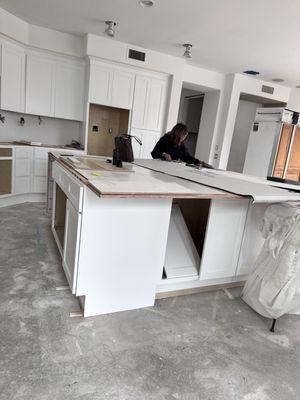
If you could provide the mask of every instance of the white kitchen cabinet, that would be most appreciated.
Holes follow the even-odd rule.
[[[83,120],[84,98],[84,92],[85,70],[84,64],[80,63],[75,63],[57,62],[56,67],[55,94],[55,109],[54,116],[58,118],[64,118],[74,120]]]
[[[112,88],[113,76],[113,71],[110,66],[94,62],[96,63],[91,63],[90,68],[89,96],[89,102],[102,105],[107,105],[107,106],[111,105]]]
[[[140,157],[143,158],[152,158],[151,153],[155,145],[158,141],[160,137],[160,133],[153,131],[155,132],[149,131],[144,131],[142,134],[142,143]]]
[[[24,112],[25,106],[25,51],[23,47],[7,42],[2,41],[1,66],[1,109],[19,112]]]
[[[131,109],[132,105],[133,92],[134,86],[134,74],[130,72],[119,70],[114,70],[113,79],[112,92],[111,105],[114,107],[126,109]]]
[[[14,189],[13,194],[21,194],[30,193],[31,189],[32,159],[33,161],[33,148],[27,147],[15,147],[14,164]]]
[[[148,103],[147,100],[149,96],[150,90],[150,78],[148,77],[138,75],[136,78],[133,107],[132,114],[132,127],[139,129],[147,129],[147,107]]]
[[[65,232],[64,238],[63,261],[63,267],[73,295],[76,291],[77,272],[79,253],[80,236],[81,228],[81,215],[75,208],[68,199],[66,203]]]
[[[38,53],[27,53],[26,76],[26,104],[25,108],[27,113],[46,116],[54,116],[54,101],[55,79],[55,61]]]
[[[132,114],[132,127],[135,128],[150,130],[162,133],[164,126],[164,122],[166,107],[166,102],[167,86],[168,82],[167,79],[158,78],[144,75],[137,75],[136,79],[134,95],[134,100]]]
[[[92,103],[114,107],[118,108],[131,109],[133,96],[134,86],[135,74],[127,70],[109,65],[96,61],[91,60],[90,69],[89,97],[89,101]]]
[[[247,213],[249,203],[249,199],[231,199],[227,200],[213,199],[211,203],[202,257],[200,273],[200,280],[205,280],[235,277],[237,268],[243,235]]]
[[[49,148],[34,148],[33,166],[32,183],[32,193],[46,193],[47,189],[47,176],[48,156],[48,152],[52,150]]]
[[[131,135],[136,136],[141,140],[142,144],[143,145],[139,145],[133,137],[132,141],[132,144],[134,156],[134,158],[152,158],[151,153],[155,145],[158,141],[161,135],[158,132],[132,128],[131,131]]]

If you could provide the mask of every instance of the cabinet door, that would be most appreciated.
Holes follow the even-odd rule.
[[[284,174],[288,155],[290,146],[291,140],[293,133],[294,126],[290,124],[283,124],[280,138],[276,157],[274,169],[273,173],[273,177],[284,178]]]
[[[89,97],[89,102],[102,105],[111,105],[112,86],[113,76],[113,70],[109,66],[105,66],[101,64],[96,63],[92,63],[90,67],[90,74]]]
[[[146,131],[142,133],[142,138],[141,155],[140,153],[141,158],[152,158],[151,153],[155,145],[159,139],[160,138],[160,134],[156,132]]]
[[[55,63],[49,58],[33,54],[28,54],[27,57],[26,84],[26,112],[28,113],[47,116],[54,116],[54,83]]]
[[[136,77],[134,95],[133,105],[132,112],[132,128],[144,129],[148,128],[147,127],[147,113],[148,99],[150,91],[150,78],[145,76],[141,76],[137,75]]]
[[[33,149],[29,147],[17,147],[15,149],[14,172],[14,193],[16,194],[29,193],[31,190],[31,185],[32,163],[32,159]]]
[[[74,65],[58,62],[56,68],[55,102],[55,117],[83,121],[84,96],[84,80],[85,76],[84,74],[85,70],[83,65]]]
[[[151,79],[150,92],[148,101],[147,118],[147,122],[146,127],[147,129],[161,132],[163,128],[164,119],[165,113],[165,106],[166,86],[167,82],[163,80],[157,79]]]
[[[248,199],[232,199],[228,200],[212,200],[210,210],[201,262],[200,276],[200,280],[205,280],[235,277],[236,273],[246,219],[249,201]]]
[[[3,43],[2,46],[1,69],[1,109],[14,111],[17,112],[24,112],[25,100],[25,52],[22,47],[9,43]]]
[[[65,230],[65,237],[63,253],[63,267],[68,281],[72,292],[74,295],[76,291],[77,272],[79,251],[80,238],[81,224],[81,214],[77,212],[68,199],[67,201],[66,211]]]
[[[132,146],[133,150],[134,158],[142,158],[141,152],[142,148],[142,147],[133,137],[132,140]],[[142,134],[140,130],[132,129],[131,130],[130,134],[137,137],[142,141]]]
[[[112,94],[111,105],[114,107],[127,109],[131,109],[132,105],[132,101],[134,85],[134,74],[125,71],[119,70],[115,70],[113,77]]]

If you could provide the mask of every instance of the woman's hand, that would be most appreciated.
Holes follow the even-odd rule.
[[[171,156],[167,153],[162,153],[162,157],[167,161],[172,161],[172,160]]]

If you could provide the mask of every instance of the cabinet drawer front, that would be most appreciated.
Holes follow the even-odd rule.
[[[30,176],[30,167],[31,161],[30,159],[22,158],[20,159],[16,159],[15,162],[15,176],[18,177],[25,177]]]
[[[66,171],[58,164],[54,161],[52,172],[52,177],[61,188],[67,196],[75,208],[80,212],[82,211],[83,193],[83,184],[81,184]]]
[[[29,147],[16,147],[15,152],[16,158],[31,158],[33,149]]]
[[[34,176],[37,177],[47,177],[47,166],[48,168],[47,160],[37,159],[34,162]]]

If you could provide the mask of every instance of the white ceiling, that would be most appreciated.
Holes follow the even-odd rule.
[[[30,23],[70,33],[83,34],[88,32],[102,35],[105,28],[104,21],[112,19],[118,22],[116,39],[125,42],[179,56],[183,54],[182,43],[193,43],[193,58],[190,63],[227,73],[241,72],[247,69],[255,69],[261,72],[260,77],[267,80],[278,77],[285,79],[285,85],[291,86],[300,85],[300,51],[299,47],[300,31],[300,2],[296,0],[178,0],[156,0],[153,8],[140,7],[137,0],[0,0],[0,7],[25,20]]]

